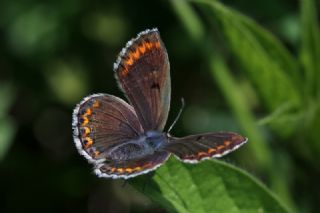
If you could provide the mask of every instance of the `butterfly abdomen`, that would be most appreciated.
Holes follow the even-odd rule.
[[[165,144],[167,140],[167,136],[163,133],[155,131],[149,131],[145,133],[145,134],[134,140],[129,141],[123,144],[116,146],[109,151],[109,153],[108,157],[113,160],[128,160],[143,157],[152,154]]]
[[[144,144],[133,142],[130,142],[123,144],[116,147],[111,150],[108,157],[115,161],[129,160],[132,159],[142,156],[143,156],[149,152],[148,149],[147,151],[143,145]]]

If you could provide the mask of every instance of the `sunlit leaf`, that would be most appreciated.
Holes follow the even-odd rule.
[[[232,212],[289,212],[268,189],[254,178],[245,172],[231,165],[216,160],[203,162],[197,165],[184,164],[174,159],[170,159],[164,166],[157,170],[152,182],[143,187],[143,178],[137,179],[130,181],[134,186],[155,201],[166,208],[170,211],[187,212]]]

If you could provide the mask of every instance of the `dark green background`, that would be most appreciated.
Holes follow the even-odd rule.
[[[93,1],[75,0],[63,1],[1,0],[0,5],[0,189],[0,212],[9,212],[161,212],[166,210],[153,203],[146,197],[136,192],[128,185],[122,188],[122,181],[99,179],[91,173],[92,168],[77,152],[72,140],[71,117],[73,108],[83,97],[93,93],[108,93],[125,98],[117,87],[112,68],[118,54],[125,43],[139,32],[148,28],[157,27],[166,46],[171,64],[172,96],[171,110],[168,123],[172,122],[180,107],[180,98],[184,96],[186,107],[172,134],[179,136],[208,131],[228,130],[246,134],[233,114],[234,108],[230,107],[222,91],[210,74],[209,67],[200,50],[205,49],[204,42],[195,42],[182,23],[171,1],[115,1]],[[246,170],[260,179],[290,206],[302,212],[316,212],[320,203],[319,182],[320,173],[319,160],[319,140],[315,139],[316,146],[309,147],[307,133],[298,131],[293,134],[282,136],[279,131],[257,122],[256,124],[272,154],[274,170],[265,171],[251,158],[252,152],[246,147],[223,159]],[[243,0],[241,1],[223,1],[224,4],[249,16],[276,36],[295,57],[299,55],[297,49],[300,45],[301,29],[299,20],[300,10],[299,1],[283,0],[254,1]],[[210,17],[204,12],[205,8],[192,5],[204,24],[209,28],[204,31],[217,35],[218,39],[212,41],[223,59],[227,62],[235,80],[235,86],[245,94],[245,100],[258,121],[269,115],[266,104],[255,93],[256,88],[240,64],[230,52],[230,48],[219,31],[219,27],[210,28]],[[311,129],[313,133],[320,131],[320,122],[314,122]],[[320,113],[316,113],[310,118],[319,117]]]

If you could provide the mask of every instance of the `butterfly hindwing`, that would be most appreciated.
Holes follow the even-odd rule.
[[[133,106],[144,130],[155,130],[162,131],[167,120],[170,104],[170,95],[171,91],[169,65],[168,55],[157,29],[143,31],[138,36],[138,37],[128,42],[125,48],[121,52],[117,61],[114,66],[115,74],[118,80],[120,87],[124,92]]]
[[[242,145],[247,141],[247,138],[235,133],[229,132],[220,132],[218,133],[209,133],[189,136],[181,138],[177,138],[169,137],[169,142],[164,145],[162,149],[167,151],[175,155],[179,159],[184,162],[191,163],[195,163],[205,159],[220,157],[236,149]]]
[[[97,94],[86,97],[74,110],[73,115],[73,122],[74,140],[79,151],[83,155],[91,162],[102,161],[108,156],[108,150],[117,145],[139,136],[143,131],[138,119],[132,106],[131,106],[121,99],[111,95],[105,94]]]
[[[115,178],[125,178],[125,179],[133,177],[142,174],[147,173],[158,168],[160,166],[167,160],[170,154],[168,152],[164,151],[158,151],[154,153],[155,154],[145,156],[140,158],[122,161],[106,161],[102,163],[96,165],[95,172],[99,177]]]

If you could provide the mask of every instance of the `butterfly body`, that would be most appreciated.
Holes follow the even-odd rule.
[[[94,165],[94,171],[99,177],[112,178],[128,178],[147,173],[161,166],[172,154],[180,160],[187,163],[197,163],[203,160],[222,156],[236,149],[247,142],[247,138],[235,133],[229,132],[207,133],[178,138],[165,133],[164,128],[169,113],[171,92],[170,69],[167,52],[157,29],[143,31],[135,38],[129,41],[120,53],[114,66],[115,76],[121,89],[128,99],[129,103],[120,98],[107,94],[95,94],[84,98],[75,108],[73,112],[73,135],[75,144],[80,154],[84,156],[88,161]]]
[[[133,139],[118,145],[108,151],[109,153],[110,160],[119,161],[135,159],[142,158],[146,156],[154,154],[157,151],[161,148],[163,144],[167,142],[167,138],[165,134],[160,132],[154,131],[149,131],[142,135],[140,136],[135,139]]]
[[[146,143],[155,150],[155,151],[160,149],[164,144],[168,142],[168,138],[166,134],[161,132],[155,131],[150,131],[146,132]]]

